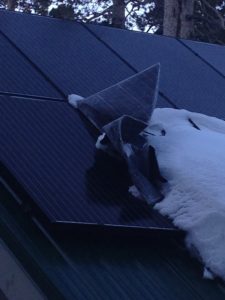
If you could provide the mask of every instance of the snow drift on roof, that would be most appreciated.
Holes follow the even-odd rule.
[[[187,232],[187,246],[196,248],[206,267],[214,274],[221,277],[225,280],[225,167],[225,122],[219,119],[200,114],[182,110],[168,109],[164,108],[154,110],[149,127],[149,131],[154,131],[155,136],[149,136],[149,142],[155,149],[161,173],[168,181],[163,187],[165,197],[163,201],[155,205],[155,208],[172,219],[175,225]],[[162,135],[161,130],[165,130],[166,134]]]

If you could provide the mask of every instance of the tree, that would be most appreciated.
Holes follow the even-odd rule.
[[[193,34],[191,38],[208,42],[221,44],[225,44],[225,23],[224,25],[225,17],[225,1],[221,0],[195,0],[194,17],[194,29]]]
[[[190,38],[193,32],[193,23],[194,17],[193,19],[194,9],[194,0],[182,0],[184,1],[176,0],[164,0],[164,11],[163,30],[163,34],[165,35],[174,36],[182,38]]]
[[[183,38],[190,38],[203,41],[214,43],[225,44],[225,1],[209,0],[165,0],[164,11],[164,17],[163,32],[165,35],[169,35],[178,37]]]
[[[112,25],[115,27],[121,28],[125,28],[125,1],[123,0],[113,0],[112,9]]]

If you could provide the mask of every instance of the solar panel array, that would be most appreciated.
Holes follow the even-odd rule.
[[[160,91],[171,101],[178,107],[203,113],[216,116],[221,118],[225,118],[224,101],[225,103],[225,91],[224,76],[211,67],[210,63],[214,64],[214,68],[220,65],[220,70],[225,69],[225,47],[221,46],[207,45],[201,43],[191,42],[192,48],[199,49],[199,55],[202,54],[207,61],[203,61],[202,57],[195,55],[197,54],[186,47],[177,39],[155,35],[148,35],[141,33],[134,34],[130,31],[117,30],[99,26],[92,25],[91,28],[100,38],[138,71],[142,70],[151,65],[160,62],[161,66]]]
[[[10,13],[0,11],[0,42],[2,46],[0,51],[7,59],[1,62],[1,69],[5,70],[0,74],[1,146],[1,160],[7,170],[37,206],[51,222],[127,226],[143,228],[174,228],[169,221],[151,210],[145,203],[128,196],[128,188],[131,183],[125,165],[121,162],[95,150],[96,132],[88,122],[65,101],[66,95],[72,93],[89,96],[159,61],[162,67],[160,87],[159,106],[177,106],[225,118],[225,82],[221,69],[215,70],[217,62],[214,57],[209,64],[207,56],[201,57],[201,49],[198,55],[183,44],[175,39],[94,26],[84,26],[75,22]],[[224,47],[207,45],[207,55],[211,57],[214,52],[225,53]],[[49,96],[49,100],[42,98]]]

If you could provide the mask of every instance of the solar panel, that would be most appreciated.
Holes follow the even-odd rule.
[[[36,65],[51,79],[54,84],[66,94],[76,93],[86,97],[126,78],[133,74],[133,71],[105,46],[101,43],[81,25],[74,22],[23,14],[0,11],[0,28],[9,39],[17,45],[29,58]]]
[[[108,45],[130,64],[139,71],[144,69],[150,65],[160,62],[161,66],[161,76],[159,90],[180,108],[184,108],[223,118],[225,118],[225,82],[224,77],[219,74],[212,68],[184,46],[180,42],[173,38],[141,33],[134,34],[133,32],[100,26],[88,25],[89,28],[102,40]],[[211,53],[212,57],[214,55],[212,51]]]
[[[68,103],[48,101],[43,101],[1,96],[0,101],[1,119],[1,160],[12,178],[16,178],[21,187],[52,223],[60,223],[123,226],[142,228],[162,228],[173,229],[173,225],[169,221],[152,210],[146,203],[131,197],[128,193],[128,188],[131,183],[126,167],[124,163],[95,149],[96,132],[87,121],[82,118]]]
[[[16,50],[4,36],[0,34],[0,72],[0,92],[5,92],[18,93],[50,97],[55,97],[60,98],[61,96],[41,74],[37,71],[23,55]]]
[[[189,47],[202,58],[218,70],[225,76],[225,46],[220,45],[210,44],[200,42],[196,42],[188,40],[183,40],[183,43],[187,45]]]
[[[79,94],[85,97],[89,96],[122,80],[136,73],[135,71],[127,65],[114,53],[98,40],[81,25],[74,22],[48,18],[41,18],[37,16],[0,11],[0,28],[6,35],[34,64],[38,66],[45,75],[66,95],[73,93]],[[157,105],[161,107],[171,107],[170,103],[163,97],[159,97]],[[48,45],[46,48],[46,40]]]

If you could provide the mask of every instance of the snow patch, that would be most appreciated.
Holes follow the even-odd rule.
[[[97,140],[95,145],[97,149],[105,151],[107,150],[108,146],[101,143],[104,138],[105,138],[106,134],[104,133],[102,133],[102,134],[98,136]]]
[[[129,187],[128,192],[134,197],[140,199],[142,198],[140,193],[138,189],[135,185],[133,185]]]
[[[162,201],[156,204],[155,208],[162,214],[170,217],[176,226],[187,232],[187,245],[196,248],[207,269],[212,271],[213,274],[219,276],[225,280],[225,121],[204,115],[183,110],[179,110],[167,108],[162,109],[155,109],[148,127],[148,130],[154,129],[154,135],[148,136],[148,143],[154,147],[162,176],[167,179],[167,183],[163,185],[163,193],[165,197]],[[204,274],[207,278],[208,274],[205,270]],[[162,130],[166,132],[162,136]]]
[[[78,108],[78,103],[84,99],[82,96],[76,94],[72,94],[68,96],[68,101],[73,107]]]
[[[204,268],[203,276],[205,279],[212,280],[214,279],[214,275],[206,268]]]
[[[123,150],[127,157],[130,157],[131,156],[133,152],[132,149],[131,144],[127,143],[123,144]]]

